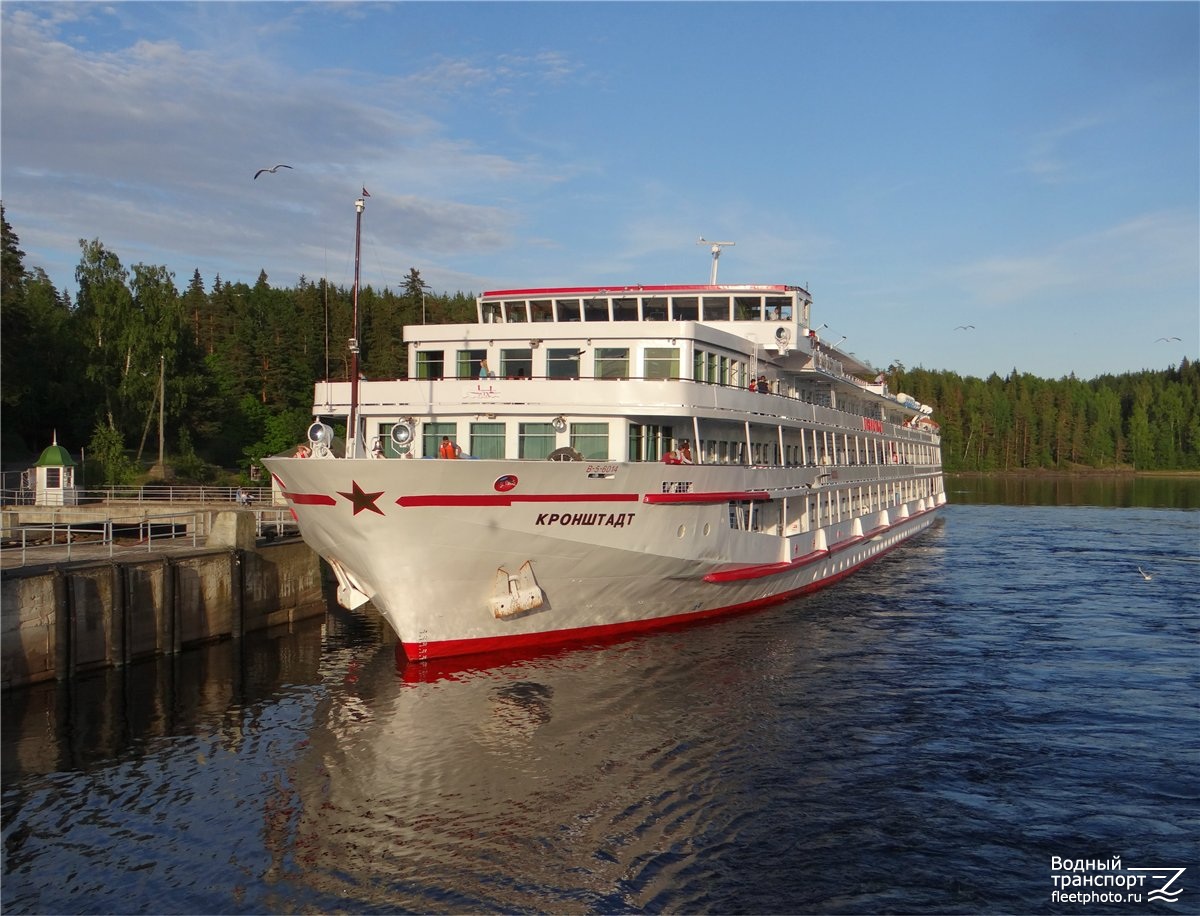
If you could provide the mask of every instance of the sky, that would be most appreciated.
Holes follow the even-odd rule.
[[[128,267],[167,266],[182,292],[198,269],[202,280],[296,286],[301,277],[353,284],[355,200],[366,187],[360,281],[398,291],[411,267],[438,293],[519,287],[707,283],[712,257],[699,238],[735,242],[720,257],[718,283],[802,284],[814,295],[813,323],[867,363],[945,370],[982,378],[1018,371],[1053,378],[1164,369],[1200,354],[1200,3],[418,2],[5,2],[0,7],[0,196],[29,268],[42,267],[59,289],[75,294],[81,239],[98,239]],[[293,166],[255,179],[256,170],[280,163]]]

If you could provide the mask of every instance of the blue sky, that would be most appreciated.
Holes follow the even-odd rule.
[[[721,256],[719,281],[803,284],[815,295],[814,318],[867,362],[946,369],[980,377],[1017,370],[1053,378],[1165,368],[1200,352],[1200,3],[21,3],[1,6],[0,194],[27,261],[73,294],[80,239],[100,238],[124,263],[166,265],[182,290],[198,268],[203,279],[295,285],[301,275],[350,286],[353,276],[354,198],[367,187],[362,282],[399,289],[412,266],[438,292],[509,287],[707,282],[711,259],[698,237],[737,242]],[[282,162],[295,167],[253,180],[256,169]]]

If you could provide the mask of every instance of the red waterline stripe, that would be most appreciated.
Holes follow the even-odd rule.
[[[766,491],[724,491],[719,492],[666,494],[653,493],[644,495],[643,502],[649,504],[693,504],[726,502],[731,500],[742,501],[769,501],[773,498]]]
[[[709,573],[703,577],[703,581],[715,583],[737,581],[755,578],[760,578],[794,570],[805,565],[815,562],[828,556],[830,551],[824,550],[818,550],[790,561],[742,567]]]
[[[323,505],[332,506],[336,505],[336,501],[333,497],[323,494],[295,493],[285,493],[285,497],[290,500],[295,504],[304,505]]]
[[[639,498],[638,494],[545,494],[515,495],[510,493],[501,495],[483,494],[468,494],[462,495],[452,494],[409,496],[402,496],[396,499],[396,504],[402,507],[468,507],[491,506],[507,507],[515,503],[586,502],[636,502]]]

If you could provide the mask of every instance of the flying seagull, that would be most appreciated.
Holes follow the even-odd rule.
[[[1161,337],[1156,340],[1156,342],[1164,342],[1179,341],[1182,339],[1178,337]]]
[[[965,330],[969,329],[973,329],[976,327],[973,325],[962,325],[954,327],[956,330],[961,329]]]
[[[285,168],[292,169],[292,166],[284,164],[278,164],[273,167],[260,169],[254,174],[254,179],[257,179],[262,173],[270,173],[274,174],[280,168]]]
[[[1142,575],[1143,579],[1148,581],[1152,579],[1152,574],[1146,572],[1139,566],[1137,566],[1138,572]]]

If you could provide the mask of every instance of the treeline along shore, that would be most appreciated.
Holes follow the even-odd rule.
[[[138,263],[129,268],[99,240],[80,240],[76,298],[55,288],[42,268],[29,266],[1,206],[0,353],[3,375],[0,443],[6,467],[39,453],[54,437],[74,454],[86,448],[85,486],[135,483],[150,456],[157,457],[160,418],[166,462],[176,478],[204,484],[228,476],[222,469],[237,468],[244,477],[262,457],[288,449],[302,439],[309,420],[314,380],[348,378],[353,290],[301,276],[293,288],[274,288],[263,270],[253,286],[214,279],[208,288],[197,270],[182,290],[166,267]],[[946,471],[1131,471],[1200,470],[1200,368],[1185,358],[1179,366],[1089,379],[1045,379],[1017,371],[981,378],[895,364],[888,368],[889,387],[932,406],[942,434]],[[474,292],[432,293],[413,267],[399,290],[365,287],[359,291],[361,370],[369,378],[403,378],[409,369],[401,332],[407,324],[474,321]]]

